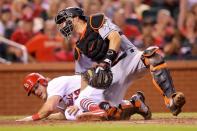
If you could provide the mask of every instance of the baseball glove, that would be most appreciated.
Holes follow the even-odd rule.
[[[91,68],[86,71],[82,73],[82,77],[88,82],[88,84],[95,88],[100,89],[105,89],[111,85],[113,79],[113,75],[110,69],[104,69],[101,67],[93,67]]]

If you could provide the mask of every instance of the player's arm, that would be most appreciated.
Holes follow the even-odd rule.
[[[109,41],[109,48],[105,57],[103,61],[99,63],[99,66],[103,67],[104,69],[109,67],[112,66],[116,59],[118,54],[119,48],[120,50],[121,38],[119,32],[115,30],[111,30],[113,31],[110,31],[107,37],[107,38]]]
[[[106,55],[104,59],[100,64],[99,62],[99,66],[103,67],[104,69],[112,66],[116,59],[118,54],[118,52],[120,48],[121,39],[120,35],[118,31],[113,30],[108,34],[107,38],[109,41],[109,48]]]
[[[121,39],[120,32],[119,34],[120,30],[116,25],[115,25],[107,18],[105,18],[104,23],[99,30],[98,30],[101,37],[106,40],[107,38],[109,41],[109,47],[106,55],[102,63],[106,63],[111,66],[116,59],[118,55],[119,50],[120,50]]]
[[[117,52],[118,52],[120,48],[121,38],[119,32],[115,31],[111,31],[108,36],[107,38],[109,39],[109,49],[113,50]]]
[[[66,119],[64,113],[62,112],[59,112],[51,114],[45,119],[54,120],[65,120]]]
[[[56,109],[59,102],[61,98],[60,96],[53,96],[48,99],[47,100],[42,107],[38,112],[38,113],[35,114],[31,116],[26,117],[22,119],[16,120],[19,121],[33,121],[40,120],[47,117]]]

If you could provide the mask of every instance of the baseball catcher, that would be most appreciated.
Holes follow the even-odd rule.
[[[103,14],[94,14],[90,16],[85,16],[83,10],[77,7],[70,7],[64,9],[57,13],[55,20],[59,30],[63,36],[69,39],[74,31],[80,35],[80,37],[76,43],[75,54],[76,64],[75,69],[76,73],[80,73],[84,74],[84,80],[88,81],[89,85],[93,88],[97,88],[104,89],[104,96],[107,101],[110,101],[110,105],[116,105],[120,104],[128,87],[135,79],[139,78],[144,75],[147,71],[149,69],[152,75],[154,84],[159,90],[163,97],[167,108],[171,111],[174,116],[178,115],[181,111],[181,109],[185,103],[185,99],[184,94],[175,90],[171,76],[166,64],[163,58],[157,51],[159,47],[150,47],[144,51],[140,51],[131,43],[117,26],[108,18]],[[84,91],[88,90],[94,94],[93,89],[85,87]]]

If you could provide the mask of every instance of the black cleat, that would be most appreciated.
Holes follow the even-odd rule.
[[[171,103],[169,107],[170,110],[173,115],[176,116],[180,113],[181,113],[182,110],[181,109],[185,103],[186,102],[184,94],[181,92],[176,92],[178,93],[174,93],[171,98]]]
[[[149,107],[145,104],[145,98],[143,92],[139,91],[137,91],[137,93],[132,96],[130,100],[131,103],[136,106],[135,109],[135,111],[136,113],[141,115],[146,120],[150,120],[152,116],[152,114]]]

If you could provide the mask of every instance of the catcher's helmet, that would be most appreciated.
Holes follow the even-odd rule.
[[[27,91],[29,97],[29,95],[30,95],[32,90],[38,83],[46,87],[47,87],[48,83],[47,79],[45,77],[38,73],[32,73],[28,74],[24,79],[23,84],[24,89]]]
[[[77,17],[77,16],[82,19],[85,19],[84,12],[81,8],[77,7],[69,7],[67,8],[62,10],[58,12],[58,13],[55,18],[55,21],[58,26],[58,28],[61,33],[64,37],[69,38],[71,36],[73,29],[73,24],[71,18]]]

